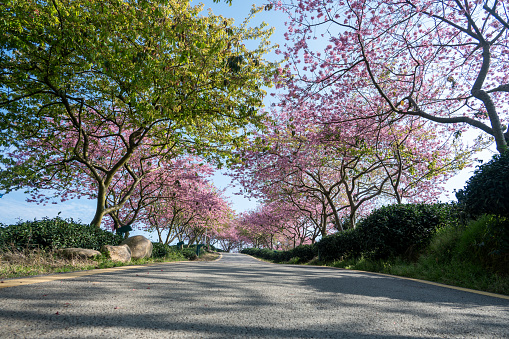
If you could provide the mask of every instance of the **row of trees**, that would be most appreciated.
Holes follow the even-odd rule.
[[[273,248],[297,246],[336,231],[354,228],[358,219],[382,204],[436,200],[442,189],[440,185],[456,171],[472,164],[472,155],[494,140],[499,152],[505,152],[509,135],[504,124],[508,113],[509,74],[504,69],[509,57],[509,18],[507,4],[498,0],[416,0],[394,1],[371,0],[337,1],[294,0],[274,1],[251,12],[276,9],[288,14],[286,47],[275,51],[285,57],[283,68],[262,59],[270,49],[268,28],[233,25],[231,20],[211,14],[200,17],[201,7],[192,7],[188,1],[165,0],[131,1],[11,1],[1,4],[1,33],[0,142],[3,149],[0,189],[8,191],[28,186],[37,201],[40,188],[53,188],[63,199],[83,195],[98,199],[93,225],[100,226],[103,219],[115,229],[138,222],[157,231],[162,243],[182,238],[198,239],[207,231],[229,248],[249,243]],[[236,217],[207,179],[211,169],[202,162],[229,166],[233,177],[242,187],[242,193],[262,201],[258,209]],[[274,83],[278,89],[278,100],[268,115],[261,111],[266,87]],[[473,142],[463,143],[461,135],[471,126],[485,133]],[[242,42],[254,38],[260,45],[249,51]],[[223,233],[214,230],[210,225],[222,225]]]
[[[270,85],[275,66],[262,58],[271,48],[267,39],[272,32],[264,26],[248,28],[248,19],[238,27],[230,19],[214,15],[201,16],[202,6],[191,6],[190,1],[163,0],[131,1],[108,0],[104,1],[12,1],[0,3],[0,104],[1,162],[0,188],[6,192],[26,187],[33,201],[44,202],[52,198],[67,199],[84,196],[97,200],[96,212],[91,224],[99,228],[102,223],[116,229],[136,223],[157,231],[160,241],[167,242],[184,237],[191,241],[198,239],[213,225],[220,225],[233,214],[221,193],[210,183],[211,168],[206,162],[220,166],[235,161],[230,150],[231,145],[241,146],[248,139],[249,129],[259,126],[264,117],[260,110],[266,87]],[[250,50],[242,43],[248,40],[258,41],[258,46]],[[41,194],[44,188],[55,191],[53,198]]]
[[[509,95],[509,75],[505,69],[509,60],[509,9],[505,2],[496,0],[409,0],[403,1],[369,0],[341,1],[289,0],[272,2],[275,8],[287,14],[286,48],[276,51],[285,57],[285,66],[279,70],[277,85],[281,94],[274,110],[274,119],[242,154],[244,162],[235,167],[235,177],[245,190],[263,201],[265,205],[247,215],[245,224],[252,230],[251,244],[272,248],[290,242],[302,234],[298,226],[311,225],[308,237],[299,243],[314,242],[317,233],[323,236],[333,232],[355,227],[357,219],[381,204],[409,202],[432,202],[437,199],[447,178],[472,162],[472,154],[494,141],[499,152],[506,151],[509,135],[503,122],[507,120]],[[470,126],[484,132],[473,142],[463,144],[461,136]]]

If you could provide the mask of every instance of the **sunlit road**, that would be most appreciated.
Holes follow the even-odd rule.
[[[0,289],[0,338],[259,338],[509,338],[509,300],[480,295],[396,278],[358,272],[317,267],[275,265],[261,262],[241,254],[224,254],[221,260],[214,262],[171,263],[27,285]]]

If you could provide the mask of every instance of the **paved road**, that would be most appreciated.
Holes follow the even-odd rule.
[[[459,291],[391,277],[327,268],[268,264],[240,254],[225,254],[221,260],[214,262],[171,263],[27,285],[0,289],[0,338],[273,338],[509,338],[509,300]]]

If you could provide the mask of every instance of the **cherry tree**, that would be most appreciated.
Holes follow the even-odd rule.
[[[264,197],[269,201],[288,201],[311,218],[315,224],[319,223],[322,236],[328,235],[330,220],[338,230],[348,227],[355,227],[357,216],[372,208],[381,200],[394,200],[398,203],[404,201],[431,201],[437,198],[442,187],[439,185],[457,170],[468,164],[473,150],[462,147],[461,143],[442,141],[429,125],[411,117],[388,122],[381,121],[375,117],[340,124],[323,122],[350,113],[344,109],[331,116],[326,116],[321,111],[319,115],[303,103],[297,112],[282,112],[270,131],[255,139],[251,151],[243,151],[244,162],[235,167],[237,181],[256,197]],[[349,220],[348,224],[343,223],[345,218]]]
[[[227,252],[230,252],[234,250],[240,251],[244,246],[246,242],[249,242],[249,239],[244,236],[246,230],[242,228],[241,219],[239,216],[232,213],[226,223],[223,224],[221,228],[219,228],[214,237],[220,247]]]
[[[279,210],[282,210],[286,220],[285,227],[280,231],[286,244],[286,249],[291,249],[304,244],[313,243],[316,241],[317,237],[324,234],[319,224],[310,216],[309,212],[311,208],[304,210],[301,205],[298,205],[287,200],[283,200],[279,201],[272,201],[271,204],[277,204]]]
[[[186,234],[185,234],[188,244],[199,243],[205,243],[209,245],[211,240],[228,220],[231,213],[232,213],[230,205],[223,196],[223,192],[219,191],[214,187],[211,184],[209,189],[206,193],[208,198],[209,199],[205,200],[200,212],[196,214],[192,221],[188,225]],[[201,202],[196,206],[202,205]]]
[[[144,176],[157,168],[161,158],[170,159],[176,155],[188,153],[202,156],[219,164],[229,163],[230,144],[242,144],[247,138],[246,126],[259,126],[264,117],[259,111],[265,91],[261,88],[268,85],[275,66],[262,58],[271,47],[267,39],[271,32],[263,26],[248,29],[247,21],[236,27],[231,19],[213,15],[201,16],[202,6],[191,6],[189,1],[164,0],[132,1],[70,1],[66,0],[29,2],[16,0],[0,4],[1,22],[0,85],[0,130],[1,163],[0,188],[7,192],[24,187],[38,196],[43,188],[55,188],[58,194],[83,190],[81,183],[86,176],[92,178],[97,200],[96,212],[91,224],[99,228],[104,215],[114,213],[124,205]],[[113,205],[105,206],[112,183],[126,174],[132,184]],[[254,49],[249,51],[242,42],[256,38],[261,43]]]
[[[285,201],[266,201],[256,209],[242,214],[237,220],[237,224],[234,232],[239,240],[245,239],[255,247],[264,247],[274,249],[282,249],[287,250],[303,244],[314,243],[316,239],[320,234],[320,229],[304,214],[294,205]]]
[[[149,231],[156,231],[160,242],[168,244],[177,239],[180,241],[187,240],[189,244],[201,241],[206,235],[213,236],[216,229],[223,225],[231,210],[222,193],[215,188],[210,182],[201,178],[192,178],[184,179],[180,178],[174,187],[173,182],[165,188],[163,195],[158,195],[154,202],[145,208],[139,220],[143,228]]]
[[[288,88],[284,104],[297,107],[305,100],[316,109],[325,112],[338,107],[352,105],[350,93],[357,93],[361,107],[376,103],[383,104],[383,110],[375,112],[360,111],[348,117],[342,116],[336,123],[377,116],[387,121],[397,116],[411,116],[439,123],[435,127],[443,132],[461,133],[469,126],[480,130],[493,137],[499,152],[506,150],[509,131],[505,132],[508,112],[509,74],[506,69],[509,43],[508,9],[506,1],[492,0],[407,0],[403,1],[371,0],[337,1],[289,0],[273,2],[277,8],[288,13],[287,49],[282,51],[289,62],[281,74],[292,74],[280,85]],[[325,42],[322,49],[314,41]]]
[[[154,205],[161,205],[162,200],[178,199],[188,194],[189,187],[194,183],[197,186],[202,185],[213,172],[212,168],[202,162],[203,160],[195,157],[187,156],[181,156],[174,159],[159,162],[158,167],[147,175],[142,178],[139,184],[135,186],[135,189],[121,209],[117,209],[110,213],[106,225],[115,230],[121,227],[130,226],[139,221],[149,208],[153,213],[158,209]],[[127,171],[121,171],[116,181],[112,183],[108,196],[106,198],[106,207],[118,205],[133,184],[133,180]],[[185,185],[181,184],[184,181]]]
[[[237,249],[242,246],[237,229],[234,227],[232,227],[219,233],[219,234],[215,237],[218,242],[220,247],[225,251],[227,252],[231,252],[232,250]]]
[[[260,246],[272,249],[280,248],[282,240],[284,243],[284,237],[282,232],[285,228],[285,226],[291,218],[291,215],[286,214],[277,204],[266,203],[259,206],[254,210],[242,214],[241,219],[242,228],[246,231],[246,236],[250,238],[250,242],[256,247],[260,247]]]

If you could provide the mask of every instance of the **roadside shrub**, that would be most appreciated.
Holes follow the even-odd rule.
[[[245,254],[250,255],[254,255],[252,254],[254,249],[255,248],[245,248],[243,249],[239,252]]]
[[[347,230],[330,235],[323,238],[316,244],[316,248],[320,255],[320,259],[323,261],[332,261],[342,259],[349,257],[359,257],[363,250],[363,240],[358,229],[349,229]]]
[[[102,245],[118,245],[123,239],[122,237],[101,229],[84,224],[78,223],[70,219],[62,219],[57,217],[53,219],[45,218],[41,220],[27,221],[1,228],[0,231],[0,250],[16,250],[21,251],[25,249],[37,248],[44,249],[55,249],[71,247],[85,248],[99,250]]]
[[[453,225],[448,225],[438,229],[435,234],[432,238],[429,245],[427,249],[429,255],[431,255],[437,263],[447,263],[451,261],[456,253],[456,247],[461,236],[464,230],[464,227],[460,227]]]
[[[466,211],[474,216],[479,216],[483,214],[491,214],[509,217],[509,199],[507,199],[507,193],[509,190],[509,150],[504,153],[495,155],[492,160],[478,167],[474,172],[473,176],[469,178],[464,189],[458,191],[456,194],[458,201]]]
[[[489,250],[486,241],[489,237],[489,223],[492,221],[490,216],[484,216],[476,220],[471,221],[463,231],[458,239],[456,246],[456,254],[463,260],[473,261],[478,263],[481,262],[482,258],[488,255]]]
[[[289,261],[288,259],[288,264],[298,264],[302,262],[302,260],[298,257],[292,257],[292,259],[291,257]]]
[[[216,247],[213,245],[209,245],[209,249],[210,251],[219,252],[225,252],[225,251],[221,249]]]
[[[481,264],[487,269],[494,272],[509,274],[509,220],[503,217],[492,215],[483,215],[478,219],[470,222],[465,229],[458,241],[456,248],[456,253],[459,259]]]
[[[272,255],[273,260],[276,262],[285,262],[289,261],[292,257],[293,256],[290,251],[277,250],[273,250],[271,255]]]
[[[273,261],[278,262],[287,261],[291,258],[287,252],[285,251],[281,251],[273,250],[265,248],[248,248],[242,250],[241,253],[250,255],[255,257]]]
[[[271,260],[273,260],[277,262],[280,261],[281,255],[278,251],[265,248],[264,249],[260,249],[259,253],[258,251],[258,256],[264,259]]]
[[[315,247],[315,246],[308,244],[306,245],[300,245],[288,251],[286,251],[285,256],[285,260],[283,261],[289,261],[293,258],[297,258],[300,259],[296,262],[306,262],[312,260],[317,254]]]
[[[436,204],[432,205],[420,204],[402,204],[398,205],[392,205],[383,207],[372,212],[369,216],[362,220],[357,227],[365,250],[364,254],[373,259],[385,259],[391,257],[402,257],[408,259],[415,259],[420,250],[424,247],[428,245],[435,231],[441,226],[445,224],[454,224],[452,218],[459,213],[457,209],[454,205],[444,204]]]
[[[152,255],[153,258],[163,258],[168,256],[173,252],[172,248],[168,245],[163,243],[157,242],[152,242],[153,246]]]
[[[261,249],[261,250],[259,253],[259,254],[262,258],[270,260],[279,261],[280,255],[278,252],[279,251],[268,249]]]
[[[256,248],[244,248],[246,249],[242,249],[240,253],[246,254],[249,255],[256,257],[258,257],[258,252],[262,249]]]
[[[198,259],[198,257],[196,253],[196,247],[194,248],[190,248],[190,247],[188,248],[184,248],[182,251],[183,256],[187,259],[190,260],[194,260]]]

